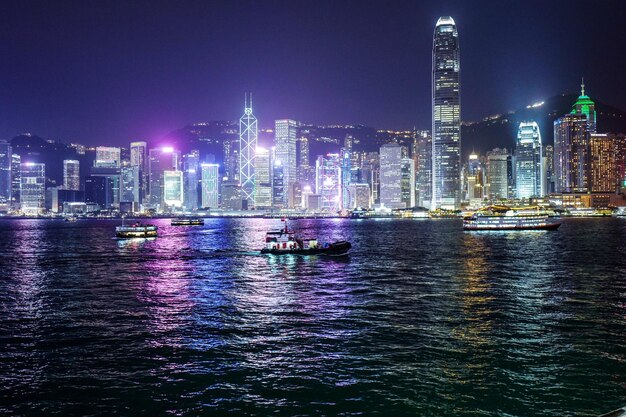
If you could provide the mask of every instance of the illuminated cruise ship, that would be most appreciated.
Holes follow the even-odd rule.
[[[488,206],[468,215],[463,218],[463,229],[471,231],[490,230],[556,230],[561,224],[559,220],[551,216],[550,213],[538,207],[532,207],[512,208],[505,206]]]

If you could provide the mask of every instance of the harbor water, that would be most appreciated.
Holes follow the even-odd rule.
[[[266,230],[281,223],[270,219],[207,219],[203,227],[171,227],[167,219],[156,220],[160,237],[150,240],[115,240],[113,231],[120,221],[0,220],[0,415],[36,416],[238,415],[255,416],[594,416],[626,404],[626,218],[566,219],[558,231],[463,232],[460,220],[326,219],[292,221],[289,226],[307,237],[319,236],[321,240],[349,240],[353,246],[350,256],[339,258],[259,255]]]

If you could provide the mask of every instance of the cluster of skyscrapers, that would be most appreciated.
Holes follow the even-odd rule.
[[[582,91],[571,112],[554,121],[554,145],[543,146],[539,124],[531,119],[519,124],[515,149],[511,152],[503,148],[495,149],[482,156],[472,152],[464,164],[461,154],[460,52],[458,31],[452,17],[441,17],[435,25],[432,61],[432,131],[393,132],[386,143],[381,143],[377,151],[364,151],[359,138],[349,133],[339,140],[313,134],[311,126],[289,119],[275,120],[269,146],[260,147],[258,121],[253,112],[251,95],[245,95],[243,116],[239,119],[237,140],[222,140],[223,156],[219,165],[214,154],[202,154],[197,148],[184,153],[172,146],[150,146],[144,141],[131,142],[129,148],[99,146],[93,149],[95,156],[86,168],[76,159],[63,160],[63,185],[49,184],[45,164],[23,160],[7,142],[0,142],[0,210],[39,215],[47,211],[85,212],[107,210],[160,213],[193,212],[200,210],[255,211],[293,210],[334,213],[357,208],[385,210],[423,208],[432,209],[457,209],[513,199],[528,201],[551,195],[561,196],[600,193],[617,193],[625,178],[626,141],[622,135],[596,132],[596,104]],[[336,150],[311,157],[311,147],[321,143],[331,143]]]
[[[585,93],[584,82],[581,86],[581,94],[573,105],[571,112],[554,120],[554,145],[543,146],[539,125],[533,121],[520,123],[517,135],[516,147],[511,154],[505,149],[495,149],[482,158],[472,152],[464,173],[464,189],[467,201],[480,204],[486,199],[492,201],[514,199],[538,201],[547,197],[555,204],[604,207],[624,204],[623,191],[626,186],[626,138],[623,134],[601,133],[596,132],[597,121],[595,103]]]

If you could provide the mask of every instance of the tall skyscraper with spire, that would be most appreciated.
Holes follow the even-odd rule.
[[[240,119],[239,126],[240,149],[239,156],[240,161],[239,166],[239,176],[241,187],[242,199],[244,202],[244,208],[251,208],[255,206],[255,156],[258,140],[258,122],[252,111],[252,98],[250,93],[250,97],[244,96],[244,113]]]
[[[460,207],[461,187],[461,144],[460,123],[461,119],[460,92],[460,53],[458,32],[454,20],[448,16],[443,16],[438,19],[435,27],[433,45],[432,88],[432,109],[433,113],[432,140],[432,209],[441,208],[456,208]]]
[[[591,133],[596,133],[596,118],[595,103],[585,94],[585,90],[584,77],[581,82],[581,94],[577,100],[574,104],[572,108],[571,114],[584,115],[587,117],[588,131]]]

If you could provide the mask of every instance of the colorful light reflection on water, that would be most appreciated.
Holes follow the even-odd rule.
[[[174,414],[285,415],[486,415],[535,416],[594,415],[623,405],[626,379],[626,296],[626,222],[618,219],[568,219],[558,232],[524,233],[463,233],[459,221],[367,220],[297,220],[291,225],[306,235],[332,240],[349,239],[354,245],[350,257],[337,258],[258,255],[265,231],[281,222],[267,219],[208,219],[203,227],[171,227],[168,220],[158,220],[159,239],[112,240],[115,221],[82,221],[71,223],[38,220],[0,221],[0,297],[3,317],[0,327],[0,413],[28,415],[130,415]]]

